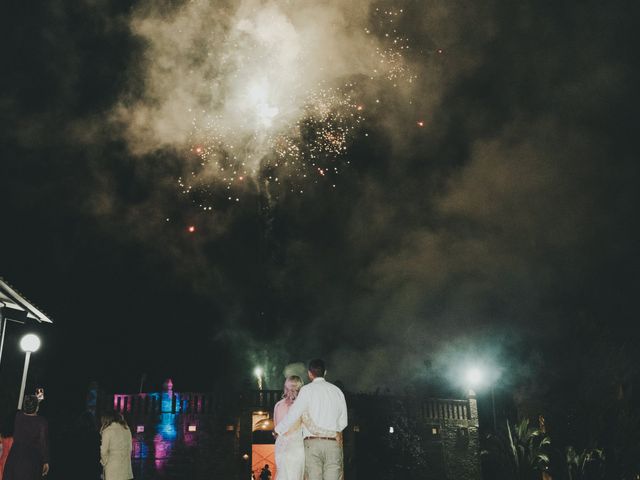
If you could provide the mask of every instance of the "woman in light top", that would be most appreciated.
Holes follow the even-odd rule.
[[[277,436],[275,449],[276,471],[276,480],[303,480],[304,476],[305,460],[305,455],[301,423],[291,428],[285,435]],[[274,406],[274,424],[277,425],[286,415],[290,408],[294,403],[300,389],[303,385],[301,378],[297,376],[290,376],[285,380],[283,398]]]
[[[133,479],[133,475],[131,463],[132,441],[132,436],[128,426],[123,417],[119,412],[114,412],[103,415],[102,419],[101,438],[101,450],[100,448],[101,463],[104,468],[104,480],[129,480]]]

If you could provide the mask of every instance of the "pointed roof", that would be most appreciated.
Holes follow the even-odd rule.
[[[51,319],[12,287],[0,276],[0,307],[3,308],[3,314],[8,318],[23,322],[28,319],[35,320],[40,323],[54,323]]]

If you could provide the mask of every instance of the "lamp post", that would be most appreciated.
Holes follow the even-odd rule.
[[[36,352],[40,348],[41,342],[38,336],[34,334],[28,334],[23,336],[20,342],[20,347],[25,353],[25,360],[22,379],[21,387],[18,402],[18,410],[21,410],[22,406],[25,389],[28,370],[31,353]]]
[[[486,376],[487,378],[486,372],[482,369],[478,367],[472,367],[467,370],[466,376],[467,384],[473,389],[477,388],[477,387],[487,383]],[[495,403],[494,386],[494,382],[492,380],[490,383],[490,387],[492,406],[492,414],[493,426],[494,432],[497,431],[496,416]]]

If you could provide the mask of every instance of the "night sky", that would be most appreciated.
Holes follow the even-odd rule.
[[[570,403],[572,395],[603,394],[638,383],[639,204],[637,126],[639,72],[632,46],[640,3],[628,1],[353,1],[131,2],[99,0],[51,0],[35,6],[28,2],[4,4],[0,22],[3,68],[0,77],[0,176],[1,194],[0,275],[51,316],[56,324],[37,328],[44,342],[32,363],[33,380],[57,395],[81,391],[95,378],[107,391],[136,392],[143,372],[150,390],[172,376],[177,390],[208,390],[249,384],[254,365],[266,367],[268,387],[279,388],[285,365],[319,356],[327,359],[330,375],[354,391],[456,382],[462,367],[474,362],[497,368],[496,381],[522,404]],[[2,383],[10,386],[19,375],[21,358],[15,343],[24,330],[10,326]],[[330,109],[330,116],[309,121],[308,105]],[[279,147],[285,141],[300,153],[288,158]],[[213,159],[239,162],[222,171]]]

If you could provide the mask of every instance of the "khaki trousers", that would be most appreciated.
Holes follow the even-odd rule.
[[[343,473],[343,454],[342,447],[337,441],[321,439],[308,439],[304,441],[305,451],[305,476],[306,480],[341,480]]]

